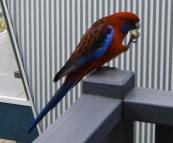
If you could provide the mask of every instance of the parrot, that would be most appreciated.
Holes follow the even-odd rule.
[[[139,17],[135,14],[131,12],[125,12],[118,12],[108,16],[103,17],[97,20],[86,32],[82,37],[79,43],[74,51],[70,57],[65,64],[55,76],[53,80],[55,83],[63,77],[66,76],[64,82],[41,112],[34,121],[26,133],[30,133],[34,128],[50,110],[54,108],[68,92],[71,89],[85,76],[106,63],[115,58],[122,53],[128,50],[131,42],[136,42],[132,40],[139,38],[139,33],[136,31],[132,34],[128,45],[123,45],[122,43],[124,39],[130,30],[137,30],[140,28],[140,21]]]

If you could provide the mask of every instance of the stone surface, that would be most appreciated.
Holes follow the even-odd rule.
[[[5,140],[4,143],[16,143],[16,141],[9,140]]]
[[[16,143],[16,141],[9,140],[1,139],[0,138],[0,143]]]
[[[0,143],[4,143],[5,139],[0,139]]]
[[[108,97],[99,96],[95,95],[82,95],[70,108],[51,125],[33,142],[36,143],[53,143],[57,142],[62,143],[81,143],[85,142],[90,143],[94,143],[101,142],[121,119],[121,109],[122,107],[121,100]]]
[[[123,105],[123,118],[133,120],[147,122],[164,125],[173,126],[173,92],[167,91],[158,90],[150,89],[145,88],[135,87],[128,93],[124,100]]]
[[[26,98],[26,95],[22,95],[25,91],[23,85],[22,80],[17,78],[14,78],[14,76],[2,74],[0,74],[0,95],[5,96],[15,97],[19,97],[21,95]]]
[[[134,73],[130,71],[125,71],[119,70],[115,68],[105,67],[101,68],[100,68],[89,75],[83,80],[83,93],[87,93],[97,95],[108,96],[116,98],[124,98],[127,93],[133,88],[135,84],[135,80]]]

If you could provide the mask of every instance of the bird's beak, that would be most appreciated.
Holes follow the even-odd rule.
[[[135,30],[133,31],[129,41],[128,46],[130,46],[131,42],[136,43],[138,38],[139,38],[140,34],[138,31],[138,30],[140,27],[140,23],[138,22],[136,23],[135,24]]]
[[[136,30],[137,29],[141,28],[140,27],[140,22],[139,22],[135,23]]]

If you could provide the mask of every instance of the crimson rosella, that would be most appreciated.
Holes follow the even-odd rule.
[[[139,22],[140,20],[138,16],[130,12],[118,12],[120,13],[115,13],[109,16],[104,17],[96,21],[86,32],[82,37],[81,40],[74,51],[71,56],[66,63],[62,68],[55,76],[53,81],[56,82],[63,77],[66,76],[66,78],[63,84],[48,103],[37,117],[30,127],[27,133],[30,133],[33,129],[48,112],[49,110],[54,108],[67,93],[70,89],[74,87],[83,77],[97,68],[108,62],[112,59],[116,57],[120,54],[128,50],[129,45],[122,45],[122,42],[129,31],[132,30],[139,29],[140,25]]]

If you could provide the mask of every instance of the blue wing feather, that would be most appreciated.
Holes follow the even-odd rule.
[[[114,33],[114,29],[110,26],[108,26],[111,30],[111,31],[106,37],[105,41],[93,54],[88,57],[84,57],[80,58],[78,62],[77,63],[78,65],[82,65],[88,62],[88,61],[92,62],[94,60],[103,56],[109,48],[109,47],[111,44],[113,40]]]
[[[60,88],[55,94],[49,102],[44,108],[34,121],[31,125],[27,132],[28,133],[30,133],[34,128],[41,120],[48,112],[50,110],[54,108],[61,100],[74,85],[75,85],[76,81],[74,80],[67,84],[63,84]]]
[[[64,76],[78,70],[94,60],[99,58],[103,56],[109,48],[113,40],[114,34],[114,28],[109,25],[103,24],[102,26],[98,27],[94,27],[94,28],[89,30],[82,38],[81,41],[87,41],[86,39],[90,36],[88,35],[96,35],[94,36],[98,38],[95,38],[92,42],[89,38],[90,42],[87,46],[86,44],[87,47],[83,47],[83,43],[81,42],[79,44],[77,48],[78,48],[76,53],[74,50],[74,53],[73,53],[68,61],[60,71],[55,75],[54,79],[55,83],[57,81]]]
[[[111,33],[108,34],[106,39],[105,40],[105,41],[100,48],[97,49],[92,56],[93,56],[93,59],[98,58],[99,58],[104,55],[106,51],[107,51],[113,40],[114,34],[114,30],[111,26],[107,26],[111,29]]]
[[[95,43],[93,43],[93,47],[89,48],[89,54],[86,54],[88,51],[81,51],[84,53],[80,53],[80,55],[74,63],[69,60],[63,68],[60,73],[57,77],[57,79],[74,71],[84,66],[88,63],[92,62],[94,60],[99,58],[103,56],[109,48],[113,40],[114,34],[114,30],[111,26],[107,26],[106,29],[107,30],[104,34],[100,34],[100,35]],[[67,84],[63,84],[53,97],[41,112],[36,119],[29,128],[28,133],[30,133],[33,129],[47,113],[50,109],[54,108],[57,104],[66,94],[76,83],[76,80],[74,80]],[[74,58],[76,58],[75,56]]]

